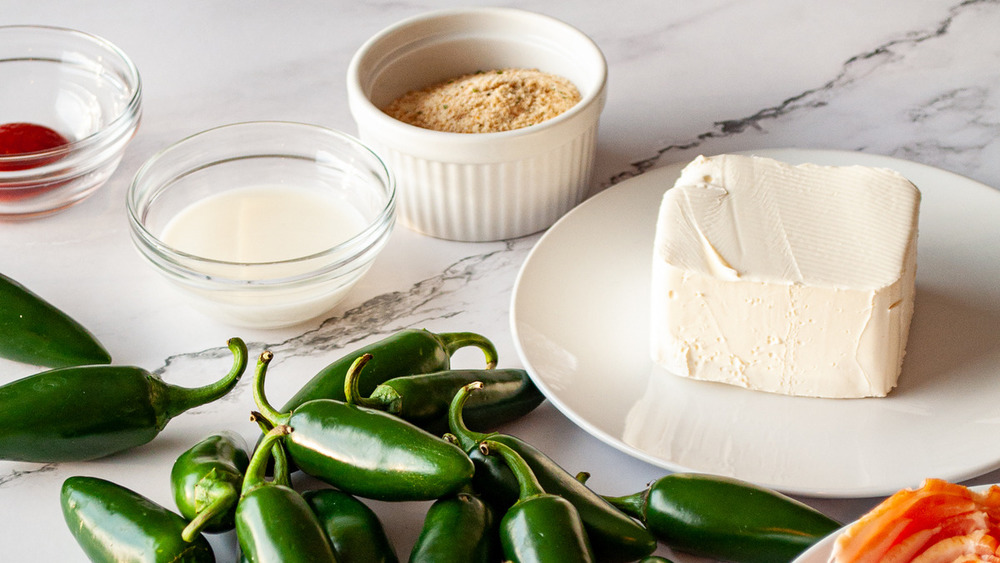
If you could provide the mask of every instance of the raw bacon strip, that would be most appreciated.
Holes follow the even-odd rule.
[[[977,494],[963,486],[936,479],[927,479],[919,489],[903,489],[887,499],[845,530],[836,540],[832,560],[835,563],[955,563],[962,561],[1000,562],[1000,492],[1000,487],[993,487],[985,494]]]
[[[886,551],[886,553],[879,558],[882,563],[909,563],[928,543],[930,539],[938,533],[937,529],[919,531],[909,536]]]
[[[946,539],[931,546],[920,555],[912,559],[912,563],[951,563],[962,560],[990,562],[1000,561],[1000,557],[995,556],[998,545],[997,540],[987,534],[987,530],[978,530],[966,536],[959,536]]]

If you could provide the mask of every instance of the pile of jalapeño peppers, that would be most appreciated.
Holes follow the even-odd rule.
[[[216,561],[206,535],[235,530],[243,562],[399,562],[398,556],[378,518],[362,499],[396,502],[431,501],[419,536],[408,557],[410,563],[668,561],[652,554],[660,542],[674,550],[725,561],[752,563],[786,563],[841,525],[809,507],[784,495],[738,480],[702,474],[669,474],[632,495],[605,497],[586,486],[587,473],[570,474],[536,447],[496,429],[536,408],[544,399],[523,369],[498,369],[496,349],[486,337],[466,332],[436,334],[425,330],[404,330],[351,353],[324,368],[279,410],[269,403],[263,386],[272,353],[263,351],[254,368],[252,418],[262,433],[253,449],[238,435],[225,430],[209,435],[176,458],[170,477],[176,512],[116,483],[95,477],[74,476],[63,481],[61,507],[70,531],[91,561]],[[0,387],[0,459],[47,463],[93,459],[130,449],[153,440],[171,419],[192,408],[220,398],[236,386],[248,366],[248,350],[240,338],[230,339],[233,367],[216,382],[196,389],[173,386],[141,368],[111,365],[110,355],[88,330],[21,285],[0,274],[0,357],[53,368]],[[456,350],[470,346],[479,348],[486,358],[486,369],[451,370],[450,361]],[[300,492],[291,480],[296,470],[330,486]]]

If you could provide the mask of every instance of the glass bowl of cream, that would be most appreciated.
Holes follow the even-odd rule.
[[[340,132],[310,124],[283,122],[246,122],[214,128],[186,138],[153,156],[139,169],[127,193],[127,208],[133,242],[141,255],[199,310],[229,325],[251,328],[282,328],[315,319],[334,308],[366,272],[388,240],[395,222],[395,179],[381,158],[358,140]]]

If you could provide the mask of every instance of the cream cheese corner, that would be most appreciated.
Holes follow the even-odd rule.
[[[838,398],[882,397],[897,385],[914,307],[919,189],[896,171],[860,166],[832,167],[807,164],[795,166],[766,158],[735,155],[696,158],[683,170],[676,184],[663,195],[656,231],[651,284],[651,353],[654,361],[676,375],[789,395]]]

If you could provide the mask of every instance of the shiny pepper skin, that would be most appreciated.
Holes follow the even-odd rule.
[[[221,533],[233,529],[235,511],[249,459],[245,440],[234,432],[222,431],[206,437],[180,455],[171,468],[170,483],[175,502],[182,516],[190,521],[184,531],[184,538],[188,539],[201,532]]]
[[[139,561],[153,563],[213,563],[215,559],[211,546],[200,533],[189,541],[182,538],[182,531],[188,522],[182,517],[136,492],[104,479],[76,475],[65,480],[61,492],[61,505],[65,520],[71,532],[90,560],[96,563],[130,561]]]
[[[13,279],[0,274],[0,357],[28,364],[53,368],[100,364],[111,363],[111,355],[90,331],[52,304]]]
[[[286,425],[294,430],[284,442],[291,462],[300,470],[345,492],[366,498],[388,501],[408,501],[433,500],[455,492],[470,484],[474,470],[472,462],[460,448],[405,421],[387,413],[327,399],[309,401],[286,413],[277,412],[268,402],[264,393],[265,372],[273,355],[266,351],[260,355],[254,380],[254,399],[261,412],[257,414],[272,426]],[[353,363],[351,370],[362,370],[367,356],[362,356]]]
[[[434,333],[426,330],[407,329],[345,355],[324,368],[311,379],[290,399],[285,403],[281,410],[287,412],[310,400],[323,399],[345,400],[345,383],[347,374],[356,359],[366,353],[378,357],[372,361],[358,381],[359,393],[370,394],[378,384],[393,378],[420,373],[427,373],[449,369],[451,355],[461,348],[473,346],[483,350],[488,370],[497,365],[497,353],[493,344],[485,337],[469,332]]]
[[[839,523],[803,503],[771,490],[733,478],[693,473],[674,473],[656,480],[642,491],[624,497],[608,498],[614,505],[643,522],[657,538],[672,549],[706,557],[739,563],[785,563],[794,559],[805,550],[840,527]]]
[[[303,492],[302,496],[318,518],[330,542],[338,563],[397,563],[398,559],[394,549],[382,525],[374,511],[360,500],[346,493],[333,489],[318,489]]]
[[[499,509],[507,507],[517,500],[519,488],[510,467],[497,456],[483,455],[478,446],[485,440],[501,443],[512,449],[524,459],[545,491],[563,497],[573,504],[583,522],[593,550],[599,561],[629,563],[650,554],[656,549],[657,541],[647,529],[610,503],[560,466],[537,448],[514,436],[497,433],[480,433],[471,431],[464,422],[463,409],[471,393],[477,392],[480,386],[477,382],[463,387],[455,396],[449,411],[451,436],[468,454],[475,464],[474,485],[488,501]]]
[[[273,481],[267,481],[264,476],[268,464],[273,454],[273,446],[278,445],[291,430],[288,426],[275,426],[263,439],[251,459],[243,485],[235,516],[236,533],[242,555],[251,563],[336,563],[335,556],[320,522],[302,496],[290,486],[286,463],[275,462],[275,477]]]
[[[486,440],[478,446],[484,455],[498,455],[509,466],[519,485],[519,496],[517,501],[507,509],[500,522],[500,539],[505,559],[515,563],[592,563],[595,559],[580,516],[573,504],[561,496],[547,493],[535,477],[530,467],[516,451],[502,443]]]
[[[118,453],[150,442],[162,431],[170,420],[189,409],[211,402],[225,395],[235,387],[246,368],[248,350],[241,339],[233,338],[228,342],[233,361],[230,371],[216,382],[201,387],[187,388],[166,383],[157,375],[134,366],[84,366],[54,369],[23,378],[0,387],[0,459],[35,462],[84,461]]]
[[[499,518],[491,507],[470,489],[435,501],[428,510],[419,536],[410,554],[409,563],[493,563],[501,560],[498,531]]]

